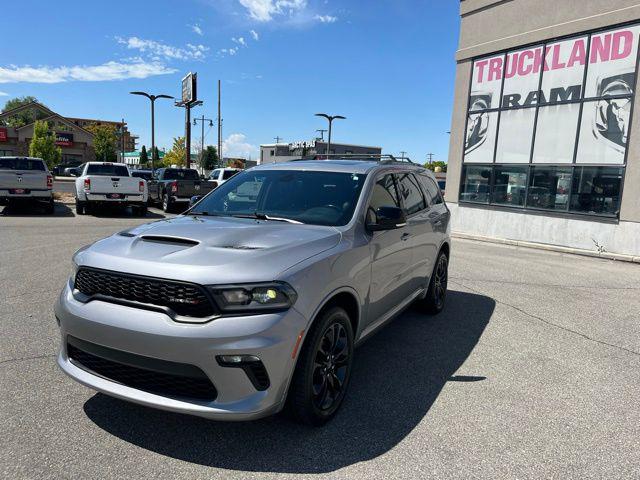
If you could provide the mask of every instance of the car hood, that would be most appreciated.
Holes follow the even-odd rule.
[[[285,270],[309,258],[337,245],[341,236],[340,231],[333,227],[293,224],[271,221],[225,217],[182,216],[171,219],[159,221],[130,229],[99,241],[77,253],[75,260],[77,264],[110,270],[154,277],[167,278],[203,284],[221,284],[245,282],[257,282],[275,280]]]

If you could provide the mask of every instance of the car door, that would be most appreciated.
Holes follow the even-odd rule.
[[[162,169],[158,169],[153,172],[152,176],[148,182],[147,181],[148,195],[149,199],[155,201],[160,201],[159,192],[159,184],[158,179]]]
[[[408,282],[407,272],[410,268],[411,260],[411,249],[408,242],[409,236],[407,226],[395,229],[368,233],[370,237],[369,243],[371,264],[371,276],[367,317],[367,323],[374,323],[382,319],[410,295],[411,288]],[[366,212],[367,222],[374,221],[376,209],[383,206],[401,207],[396,185],[395,175],[385,172],[376,179],[369,198]]]
[[[407,231],[410,236],[407,243],[411,249],[411,267],[406,273],[411,286],[411,293],[426,287],[436,252],[435,250],[433,228],[428,213],[428,204],[417,177],[412,171],[407,171],[397,174],[399,194],[407,217]]]
[[[426,275],[430,276],[432,273],[437,254],[446,234],[450,216],[450,213],[444,202],[441,191],[437,183],[426,172],[417,174],[417,177],[427,202],[426,217],[431,227],[430,239],[428,243],[428,249],[429,253],[428,258],[431,262],[425,263]]]

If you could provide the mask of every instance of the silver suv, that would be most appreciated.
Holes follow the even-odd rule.
[[[428,312],[437,314],[444,308],[450,247],[449,226],[450,214],[431,172],[411,163],[383,159],[367,160],[339,159],[269,164],[241,172],[200,200],[183,215],[125,230],[79,250],[73,257],[72,273],[54,309],[63,337],[57,363],[72,379],[107,394],[148,406],[220,420],[249,420],[287,409],[301,422],[319,425],[333,417],[344,398],[352,370],[354,347],[414,301]]]

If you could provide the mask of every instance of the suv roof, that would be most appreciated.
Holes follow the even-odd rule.
[[[346,159],[308,160],[297,160],[286,162],[271,163],[259,165],[251,169],[254,170],[270,170],[274,169],[283,170],[302,170],[325,171],[357,173],[365,174],[376,169],[387,169],[395,167],[399,169],[413,169],[428,172],[431,171],[420,165],[411,162],[387,161],[379,161],[375,159],[368,160],[357,160],[345,158]]]

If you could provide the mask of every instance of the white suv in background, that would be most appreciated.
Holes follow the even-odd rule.
[[[217,182],[217,186],[221,185],[238,173],[242,171],[242,169],[236,168],[219,168],[212,171],[209,176],[209,180]]]

